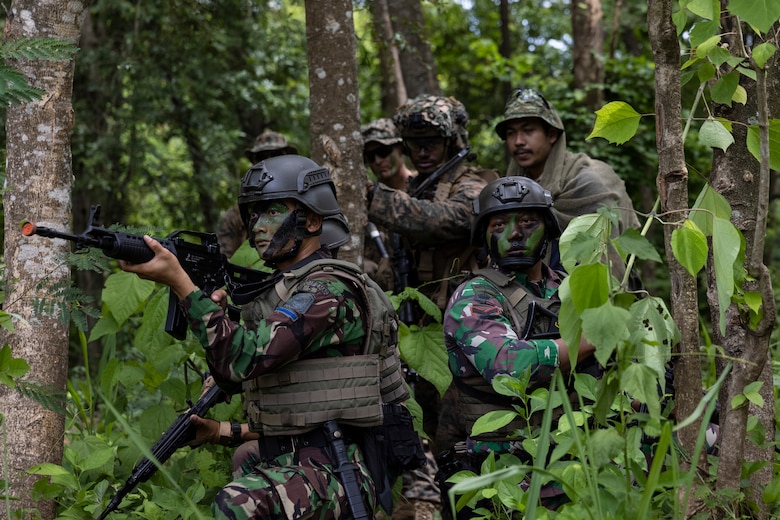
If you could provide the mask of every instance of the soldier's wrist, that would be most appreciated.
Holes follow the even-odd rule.
[[[219,439],[218,444],[226,446],[238,446],[242,441],[242,429],[240,424],[235,422],[221,421],[219,427]]]

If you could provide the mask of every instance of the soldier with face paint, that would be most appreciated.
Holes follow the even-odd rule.
[[[564,273],[554,271],[542,261],[551,242],[562,234],[553,210],[551,194],[534,181],[525,177],[507,177],[490,183],[483,189],[474,204],[472,234],[474,242],[488,248],[491,266],[474,272],[474,277],[460,285],[448,302],[443,324],[450,369],[459,395],[458,410],[470,433],[476,420],[491,410],[512,409],[510,397],[500,395],[492,389],[493,378],[500,374],[518,376],[530,368],[529,390],[549,384],[556,367],[568,373],[570,369],[569,347],[559,336],[557,318],[560,302],[557,292]],[[520,439],[508,441],[507,437],[523,426],[518,419],[497,431],[464,439],[450,450],[449,464],[459,457],[470,462],[479,472],[479,465],[487,452],[523,454]],[[577,350],[578,371],[586,370],[598,376],[601,371],[592,355],[595,348],[583,339]],[[439,479],[443,498],[451,485],[445,484],[448,463],[441,457]],[[447,519],[449,512],[445,510],[442,515]]]
[[[277,268],[270,279],[243,296],[242,306],[242,324],[232,320],[225,311],[227,294],[220,290],[208,296],[195,286],[174,255],[148,236],[146,242],[156,256],[144,264],[121,263],[122,269],[169,286],[178,297],[193,332],[204,348],[207,361],[216,383],[228,393],[244,392],[244,411],[249,424],[235,425],[195,418],[201,440],[236,444],[250,440],[255,443],[230,482],[216,496],[211,510],[216,518],[317,518],[325,520],[357,517],[356,507],[361,504],[372,518],[380,488],[377,471],[368,471],[369,430],[383,423],[384,404],[401,405],[408,397],[397,352],[397,318],[389,300],[355,265],[332,258],[331,247],[321,242],[324,221],[341,215],[329,171],[306,157],[287,155],[267,159],[254,165],[244,176],[237,204],[251,242],[267,265]],[[338,422],[347,460],[335,463],[329,426],[334,419]],[[355,476],[348,483],[342,472]],[[213,433],[203,439],[204,427]]]

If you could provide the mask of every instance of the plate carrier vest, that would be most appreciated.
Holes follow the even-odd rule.
[[[244,409],[251,430],[267,435],[297,435],[311,431],[333,418],[343,425],[362,427],[380,426],[383,420],[383,403],[400,403],[409,398],[398,353],[398,322],[392,303],[377,284],[352,263],[333,259],[314,260],[297,269],[284,273],[273,289],[244,306],[242,313],[246,326],[251,329],[289,298],[299,284],[312,273],[321,272],[333,275],[355,290],[365,310],[367,329],[362,355],[295,360],[276,371],[244,382]]]

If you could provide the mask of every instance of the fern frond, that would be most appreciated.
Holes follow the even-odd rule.
[[[45,94],[44,90],[31,86],[24,75],[17,70],[4,65],[0,65],[0,104],[7,106],[13,104],[20,104],[39,99]]]
[[[62,61],[71,59],[79,49],[71,43],[60,39],[44,37],[31,38],[27,37],[22,37],[16,40],[4,42],[0,50],[0,56],[4,59],[23,59],[53,61]]]
[[[65,415],[67,401],[65,392],[49,385],[43,385],[38,382],[20,379],[16,381],[16,389],[19,394],[35,401],[47,409],[56,413]]]

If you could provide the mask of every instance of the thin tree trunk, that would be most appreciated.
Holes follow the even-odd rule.
[[[377,35],[380,61],[380,68],[382,72],[382,114],[392,115],[396,109],[407,100],[407,94],[401,66],[399,51],[395,38],[395,32],[392,25],[387,0],[374,0],[371,4],[375,33]]]
[[[7,190],[4,194],[5,228],[6,293],[3,310],[19,315],[14,333],[3,336],[15,357],[24,358],[30,366],[27,378],[54,391],[62,392],[66,389],[68,358],[68,324],[57,315],[67,303],[57,296],[56,285],[69,283],[70,271],[57,257],[69,250],[69,243],[36,237],[22,237],[18,224],[25,218],[59,229],[69,229],[71,208],[70,196],[73,180],[70,145],[73,124],[72,103],[73,61],[52,62],[21,59],[9,63],[24,73],[31,84],[48,92],[43,99],[8,108],[6,121],[7,143]],[[3,415],[7,458],[3,462],[3,477],[10,482],[10,493],[20,501],[3,501],[3,517],[13,517],[4,507],[29,511],[37,508],[43,520],[54,518],[56,505],[53,500],[33,501],[30,495],[34,482],[40,477],[26,473],[31,467],[46,462],[58,464],[62,462],[64,426],[64,411],[56,413],[16,391],[0,384],[0,410]],[[6,42],[23,37],[53,37],[76,44],[88,3],[72,0],[13,0],[4,32]],[[46,302],[47,313],[34,310],[36,300]],[[33,514],[25,513],[21,517],[30,518]]]
[[[400,58],[408,97],[412,98],[422,94],[440,95],[441,91],[438,80],[434,57],[429,43],[425,26],[425,15],[420,0],[394,0],[390,16],[394,30],[401,36]]]
[[[672,21],[672,0],[649,0],[647,16],[650,40],[656,65],[656,139],[659,161],[657,184],[660,193],[661,209],[670,225],[664,226],[666,256],[671,285],[671,305],[673,317],[681,332],[681,338],[675,357],[675,393],[676,415],[679,420],[691,415],[702,396],[696,281],[676,260],[671,249],[671,234],[688,216],[688,172],[685,164],[681,120],[680,51],[675,27]],[[679,440],[684,450],[692,454],[700,422],[679,431]]]
[[[601,0],[571,0],[572,35],[573,41],[572,49],[574,68],[574,88],[583,89],[587,92],[584,105],[594,110],[600,108],[603,103],[603,92],[601,86],[604,82],[605,72],[603,55],[604,33],[602,25],[603,15],[601,4]]]
[[[350,225],[352,240],[340,248],[339,257],[361,265],[362,258],[364,230],[366,223],[366,174],[362,158],[362,141],[360,130],[359,97],[357,77],[356,47],[351,0],[306,0],[306,17],[310,103],[311,158],[317,163],[329,168],[337,189],[339,204]]]

